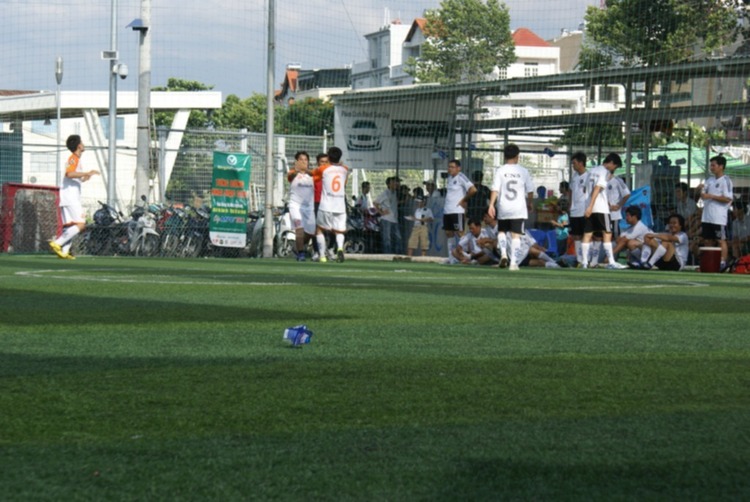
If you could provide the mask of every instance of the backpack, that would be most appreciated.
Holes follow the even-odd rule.
[[[745,255],[736,261],[733,268],[733,272],[739,274],[750,274],[750,255]]]

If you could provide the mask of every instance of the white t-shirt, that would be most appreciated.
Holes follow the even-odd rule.
[[[444,207],[444,214],[464,214],[465,212],[464,208],[458,204],[465,197],[467,193],[474,185],[461,171],[454,176],[449,176],[446,180],[446,195]]]
[[[377,196],[375,203],[381,209],[381,220],[393,223],[398,223],[398,205],[396,192],[386,189]]]
[[[636,224],[626,229],[621,235],[622,237],[626,237],[630,240],[636,240],[640,242],[644,242],[644,238],[646,234],[651,233],[651,231],[643,222],[639,220]]]
[[[571,196],[569,216],[572,218],[579,218],[584,217],[587,201],[586,185],[588,172],[586,171],[582,174],[578,174],[575,170],[570,179]]]
[[[674,236],[678,238],[678,242],[674,243],[675,249],[675,255],[677,259],[680,264],[681,268],[684,267],[688,260],[689,246],[689,240],[688,235],[684,232],[680,232]]]
[[[321,168],[322,189],[319,210],[332,213],[346,213],[346,192],[345,188],[348,175],[348,168],[340,164],[332,164]]]
[[[731,202],[725,203],[717,201],[712,199],[704,200],[704,206],[702,216],[702,222],[725,226],[727,225],[728,211],[731,206]],[[733,197],[733,184],[728,176],[724,175],[719,178],[712,176],[706,180],[703,191],[708,194],[726,197],[731,200]]]
[[[743,220],[735,219],[732,223],[732,239],[742,239],[746,238],[750,236],[750,219],[746,214]]]
[[[289,203],[301,206],[309,206],[313,205],[314,199],[314,182],[312,176],[307,173],[298,173],[290,183]]]
[[[414,216],[415,220],[414,223],[414,227],[417,227],[429,225],[430,223],[418,221],[421,219],[434,219],[434,216],[430,208],[423,207],[415,209]]]
[[[81,188],[82,182],[80,178],[70,178],[63,175],[59,196],[60,196],[60,206],[76,206],[81,204]],[[66,164],[64,173],[71,172],[83,172],[83,167],[78,156],[71,154]]]
[[[622,179],[614,176],[607,182],[607,196],[610,204],[619,204],[622,199],[630,195],[630,190]],[[613,210],[611,213],[611,220],[616,221],[622,219],[622,210]]]
[[[519,164],[506,164],[494,170],[493,179],[492,191],[497,192],[496,207],[496,216],[498,220],[528,219],[527,196],[528,193],[534,192],[534,185],[528,170]]]
[[[483,252],[483,248],[479,246],[477,242],[477,238],[470,232],[466,232],[459,241],[459,245],[460,245],[464,253],[469,255],[476,254]]]
[[[592,213],[610,214],[609,204],[607,194],[607,179],[609,175],[609,171],[605,167],[600,165],[589,170],[586,183],[587,203],[587,207],[590,202],[594,187],[600,187],[601,189],[594,203]]]

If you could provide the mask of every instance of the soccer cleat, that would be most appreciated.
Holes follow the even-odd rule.
[[[646,263],[641,264],[641,269],[646,270],[651,270],[653,266],[648,262],[644,262]]]
[[[312,256],[311,260],[314,262],[318,262],[320,257],[318,253],[316,251]]]
[[[509,264],[509,261],[507,257],[501,257],[499,265],[500,268],[508,268]]]
[[[75,256],[69,253],[66,253],[62,258],[70,260],[74,260],[76,259]]]
[[[318,261],[321,263],[326,263],[328,260],[326,256],[325,255],[321,255]]]
[[[339,263],[343,263],[345,259],[344,253],[343,249],[339,248],[336,253],[336,261]]]
[[[296,260],[299,262],[304,262],[306,257],[304,252],[301,252],[297,254]]]
[[[625,269],[628,267],[624,265],[617,262],[612,262],[614,263],[607,264],[606,268],[612,270],[620,270]]]
[[[510,264],[508,268],[510,272],[511,271],[518,271],[519,269],[519,268],[518,264]]]
[[[49,241],[49,246],[53,253],[54,252],[59,258],[64,259],[66,258],[64,257],[68,254],[63,252],[61,246],[54,241]]]
[[[557,263],[553,262],[546,262],[545,265],[546,268],[562,268]]]

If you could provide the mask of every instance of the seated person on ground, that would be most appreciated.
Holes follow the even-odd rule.
[[[451,256],[450,263],[474,264],[487,265],[497,263],[498,260],[491,250],[484,247],[479,243],[479,239],[482,238],[482,229],[481,222],[474,218],[470,218],[468,222],[468,230],[460,239]]]
[[[621,250],[626,249],[630,255],[629,261],[634,256],[638,256],[643,245],[644,241],[644,236],[652,231],[641,221],[642,212],[638,206],[632,205],[626,208],[625,219],[629,226],[618,238],[613,253],[616,256]]]
[[[659,270],[679,271],[686,265],[688,256],[689,242],[688,236],[684,231],[685,220],[681,215],[674,213],[668,217],[668,233],[649,233],[645,235],[640,261],[634,260],[629,263],[634,268],[651,269],[657,266]]]
[[[527,231],[521,236],[521,245],[517,256],[519,267],[537,267],[560,268],[558,264],[550,256],[546,254],[546,249],[538,244],[530,233]],[[510,235],[506,238],[510,241]]]

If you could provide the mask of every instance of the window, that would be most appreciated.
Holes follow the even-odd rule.
[[[524,75],[525,77],[529,77],[538,76],[538,63],[534,62],[526,62],[528,63],[524,63]]]
[[[116,140],[124,140],[124,118],[118,117],[116,120]],[[109,138],[109,117],[105,116],[106,117],[100,117],[100,122],[102,129],[103,134],[105,138]]]
[[[514,118],[519,118],[526,117],[526,109],[525,105],[513,105],[511,111],[511,117]]]
[[[504,80],[508,78],[508,74],[507,67],[505,68],[500,68],[498,74],[498,79],[500,80]]]

